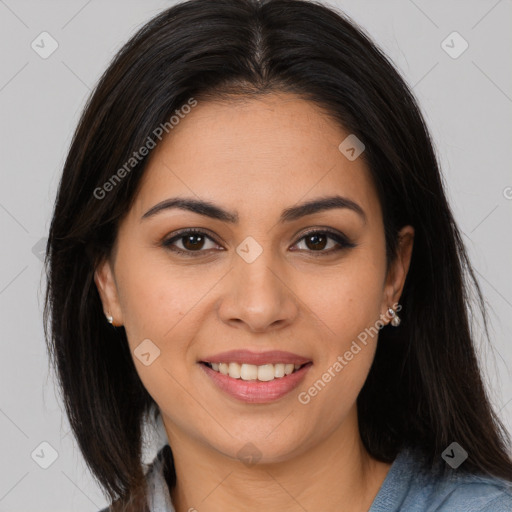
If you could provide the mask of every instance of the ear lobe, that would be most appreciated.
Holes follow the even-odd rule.
[[[122,325],[123,322],[122,315],[115,278],[109,258],[104,258],[97,266],[94,273],[94,281],[101,299],[105,315],[111,315],[113,318],[113,325],[117,326]]]

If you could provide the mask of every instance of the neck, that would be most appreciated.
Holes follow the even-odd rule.
[[[176,486],[169,491],[176,512],[187,512],[195,509],[210,512],[222,512],[226,510],[280,512],[292,512],[308,510],[321,510],[325,512],[338,512],[345,509],[354,512],[367,512],[384,480],[390,465],[373,459],[364,448],[357,427],[357,414],[354,410],[350,417],[319,444],[309,449],[290,456],[279,462],[245,465],[239,460],[228,457],[173,428],[166,428],[170,444],[173,451],[177,481]]]

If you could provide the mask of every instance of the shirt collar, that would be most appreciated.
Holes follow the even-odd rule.
[[[149,469],[146,475],[146,479],[148,491],[148,504],[150,512],[175,512],[171,499],[167,483],[163,473],[163,468],[164,458],[157,455],[151,464]]]

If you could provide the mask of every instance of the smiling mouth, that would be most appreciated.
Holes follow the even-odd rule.
[[[239,364],[235,362],[227,363],[213,363],[202,361],[202,364],[217,372],[235,379],[247,381],[262,381],[266,382],[286,377],[298,371],[304,367],[312,364],[312,362],[305,363],[301,365],[297,364],[287,364],[283,363],[259,365],[245,364]]]

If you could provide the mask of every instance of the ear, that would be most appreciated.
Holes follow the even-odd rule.
[[[409,268],[411,260],[414,238],[414,228],[408,225],[403,227],[400,231],[398,237],[399,238],[397,251],[397,255],[394,262],[390,266],[386,279],[382,306],[384,310],[381,314],[386,315],[384,318],[390,318],[386,313],[389,307],[399,303]]]
[[[112,325],[119,326],[123,324],[123,317],[119,299],[117,287],[111,262],[108,258],[104,258],[97,266],[94,275],[94,280],[102,302],[105,315],[111,315],[113,319]]]

